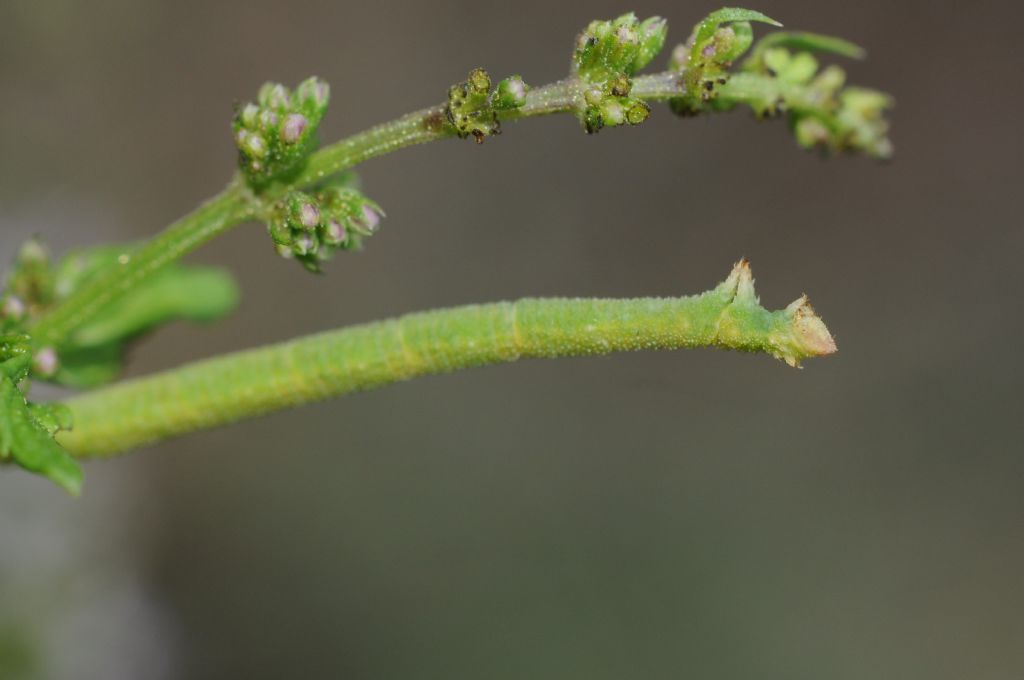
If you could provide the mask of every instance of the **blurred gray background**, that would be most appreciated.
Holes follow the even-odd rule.
[[[242,227],[193,256],[234,270],[246,294],[238,312],[217,328],[172,327],[135,349],[131,376],[218,353],[413,310],[534,295],[634,296],[694,293],[718,283],[740,255],[751,258],[763,303],[777,309],[806,290],[838,339],[840,353],[796,371],[766,357],[700,351],[526,363],[430,378],[193,436],[110,462],[88,464],[86,494],[77,501],[17,470],[0,470],[0,676],[7,678],[520,678],[999,679],[1024,677],[1024,457],[1019,439],[1022,417],[1021,159],[1018,3],[764,0],[754,6],[794,28],[838,34],[866,46],[870,59],[849,66],[851,80],[895,94],[893,164],[802,154],[780,121],[757,123],[746,113],[681,121],[660,106],[646,125],[588,136],[567,116],[516,123],[482,147],[451,140],[373,160],[360,169],[365,187],[390,216],[362,254],[338,257],[320,278],[278,259],[260,225]],[[631,10],[668,17],[673,45],[715,4],[659,1],[391,3],[5,0],[0,8],[0,253],[6,263],[22,239],[40,233],[57,249],[149,236],[222,187],[232,173],[231,108],[269,78],[291,84],[316,73],[334,86],[322,137],[328,141],[433,102],[475,65],[542,84],[564,75],[574,34],[590,20]]]

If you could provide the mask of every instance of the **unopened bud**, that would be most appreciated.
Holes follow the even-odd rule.
[[[287,107],[289,98],[287,90],[283,85],[276,83],[266,83],[261,88],[258,95],[258,101],[264,107],[272,109],[283,109]]]
[[[292,251],[297,255],[301,256],[311,254],[315,252],[317,248],[317,243],[313,236],[306,234],[302,234],[294,240],[292,247]]]
[[[329,87],[327,83],[316,77],[312,77],[302,82],[297,88],[296,93],[298,101],[302,106],[310,106],[321,109],[327,106],[329,99]]]
[[[375,232],[379,227],[383,213],[380,209],[367,203],[362,206],[362,223],[369,232]]]
[[[274,221],[268,225],[268,232],[276,245],[289,247],[292,241],[291,231],[284,223]]]
[[[651,17],[642,22],[639,27],[640,42],[637,54],[630,70],[634,73],[646,67],[663,49],[668,30],[667,21],[660,17]]]
[[[40,264],[45,264],[49,262],[49,253],[45,245],[38,238],[31,238],[22,244],[17,257],[19,264],[25,264],[29,265]]]
[[[493,103],[494,107],[500,109],[509,109],[518,108],[524,105],[526,101],[526,96],[529,88],[520,76],[516,75],[504,79],[499,82]]]
[[[798,119],[794,127],[794,135],[799,145],[805,148],[811,148],[828,145],[831,138],[828,128],[819,120],[810,116],[804,116]]]
[[[625,120],[625,111],[622,105],[616,99],[609,99],[600,106],[600,112],[604,125],[611,126],[621,125]]]
[[[302,136],[308,125],[308,119],[301,114],[294,113],[287,116],[282,127],[281,136],[282,140],[290,144],[297,142]]]
[[[239,119],[244,126],[249,127],[253,127],[256,125],[260,111],[259,107],[253,103],[249,103],[244,106],[239,115]]]
[[[0,307],[0,314],[5,319],[9,319],[14,321],[18,321],[22,319],[26,312],[26,307],[23,301],[18,297],[14,295],[8,295],[4,300],[2,307]]]
[[[42,377],[47,378],[54,376],[59,368],[59,360],[56,351],[51,347],[40,349],[33,357],[33,368],[36,374]]]
[[[347,231],[344,225],[338,219],[332,219],[327,224],[324,230],[324,243],[334,247],[339,247],[345,243],[347,235]]]
[[[626,121],[631,125],[637,125],[642,123],[650,116],[650,109],[649,105],[642,101],[637,101],[626,111]]]
[[[278,115],[275,112],[268,109],[261,112],[259,116],[259,126],[265,130],[276,127],[279,121]]]
[[[319,224],[320,218],[320,212],[316,205],[309,203],[303,203],[299,210],[298,218],[301,225],[308,229],[313,229]]]
[[[262,136],[255,134],[248,134],[243,141],[243,146],[246,152],[251,156],[257,158],[262,158],[266,155],[268,150],[267,145]]]

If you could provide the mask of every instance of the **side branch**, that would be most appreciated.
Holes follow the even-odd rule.
[[[234,226],[252,217],[252,207],[248,190],[238,182],[234,182],[225,190],[167,228],[135,252],[124,252],[115,266],[94,281],[78,290],[40,320],[30,331],[37,346],[63,344],[79,328],[96,317],[105,307],[134,289],[143,281],[169,264]]]
[[[296,188],[306,188],[369,159],[411,146],[456,136],[456,129],[446,120],[444,106],[440,105],[414,112],[343,139],[312,154],[300,174],[285,183],[271,184],[259,195],[253,194],[239,177],[225,190],[167,228],[135,253],[126,253],[119,265],[60,304],[31,329],[36,346],[61,345],[79,328],[93,319],[109,304],[121,297],[151,275],[217,236],[267,210],[268,206]],[[498,118],[506,120],[573,111],[573,88],[568,80],[537,88],[528,93],[526,105],[501,113]],[[663,100],[680,93],[679,75],[667,73],[636,78],[639,95],[654,100]]]
[[[411,113],[352,136],[313,153],[301,174],[291,182],[289,186],[308,186],[336,173],[349,169],[369,159],[407,147],[456,136],[456,129],[445,117],[444,104]],[[531,117],[574,112],[579,94],[576,81],[571,78],[530,90],[522,107],[496,112],[497,119],[502,122]],[[681,72],[670,71],[635,78],[633,84],[633,96],[648,101],[665,101],[685,93]],[[283,193],[286,187],[275,187],[270,193]]]
[[[530,358],[594,355],[645,349],[678,349],[704,346],[770,354],[794,366],[805,358],[833,353],[836,347],[827,329],[803,296],[784,310],[767,311],[758,304],[748,263],[740,261],[725,282],[703,294],[689,297],[616,300],[584,299],[532,299],[427,312],[326,333],[196,363],[174,370],[89,393],[68,401],[76,428],[58,435],[58,441],[77,457],[108,456],[145,444],[303,404],[381,386],[419,376]]]

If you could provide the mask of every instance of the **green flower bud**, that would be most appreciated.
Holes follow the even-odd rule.
[[[23,301],[18,297],[14,295],[6,295],[0,305],[0,320],[6,321],[19,322],[26,316],[27,309]]]
[[[257,126],[259,117],[261,110],[259,106],[249,103],[243,107],[239,113],[239,120],[244,127],[249,128],[253,128]]]
[[[338,248],[344,245],[347,238],[347,230],[343,222],[337,219],[331,218],[324,228],[324,243],[332,247]]]
[[[262,159],[268,154],[268,148],[266,142],[259,134],[249,133],[244,139],[242,147],[247,155],[252,158]]]
[[[520,76],[516,75],[504,79],[499,82],[492,101],[493,108],[500,110],[514,109],[523,106],[526,101],[526,97],[529,87]]]
[[[617,99],[610,98],[598,106],[602,121],[602,124],[611,126],[620,125],[626,120],[626,112],[623,106]]]
[[[51,347],[46,347],[35,353],[33,357],[33,370],[35,374],[42,378],[49,378],[54,376],[59,369],[60,363],[55,349]]]
[[[273,110],[283,110],[288,106],[289,100],[289,94],[286,88],[282,84],[268,82],[263,85],[259,91],[258,96],[258,102],[261,107]]]
[[[313,235],[303,233],[296,237],[292,244],[292,250],[295,255],[300,257],[314,254],[318,249],[319,244]]]
[[[642,123],[650,116],[650,107],[646,102],[639,100],[635,100],[626,112],[626,122],[631,125],[637,125]]]
[[[800,52],[792,54],[784,48],[774,48],[764,51],[763,62],[767,72],[783,82],[801,85],[808,83],[814,76],[818,69],[818,62],[809,52]]]
[[[583,79],[590,81],[604,80],[613,75],[620,73],[627,76],[633,75],[637,69],[637,65],[649,62],[654,55],[641,54],[641,38],[640,25],[635,15],[630,12],[611,21],[593,21],[577,39],[577,47],[573,57],[573,71]]]
[[[19,249],[6,282],[5,291],[4,308],[0,313],[0,319],[11,323],[25,319],[35,319],[56,301],[56,278],[47,247],[39,239],[33,238],[23,243]]]
[[[828,128],[817,118],[810,116],[803,116],[796,119],[793,126],[794,135],[799,145],[807,149],[823,147],[828,147],[831,143],[831,134]]]
[[[647,66],[662,50],[667,36],[668,29],[667,20],[656,16],[647,19],[640,24],[639,28],[640,42],[638,50],[630,69],[632,73],[638,72]]]
[[[821,71],[815,79],[814,84],[815,90],[825,93],[831,96],[841,90],[845,83],[846,79],[845,72],[839,66],[831,65]]]
[[[274,221],[268,225],[268,231],[275,245],[287,248],[290,248],[293,241],[291,231],[286,222],[282,221]]]
[[[308,119],[301,114],[294,113],[288,115],[285,119],[281,132],[281,136],[283,141],[288,144],[298,143],[309,124]]]
[[[884,117],[884,111],[892,105],[891,98],[883,93],[870,89],[850,87],[842,91],[839,96],[840,108],[835,117],[844,131],[841,139],[840,150],[849,148],[863,151],[877,158],[889,158],[894,150],[887,136],[888,124]]]
[[[27,267],[38,266],[45,267],[49,266],[50,260],[50,256],[49,251],[42,241],[36,238],[31,238],[21,245],[17,258],[17,263],[19,267]]]

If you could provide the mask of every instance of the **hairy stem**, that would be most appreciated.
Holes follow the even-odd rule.
[[[311,156],[303,172],[289,186],[302,186],[311,184],[333,174],[349,169],[366,160],[406,147],[455,136],[457,130],[446,120],[444,104],[417,111],[352,136],[322,149]],[[498,120],[505,122],[530,117],[574,112],[578,96],[575,79],[566,79],[561,81],[532,89],[527,93],[525,104],[519,108],[498,112]],[[662,101],[683,95],[682,72],[674,71],[635,77],[631,94],[638,98],[653,101]],[[285,193],[288,187],[278,186],[271,190],[275,194]]]
[[[675,349],[708,346],[771,354],[795,366],[802,359],[836,351],[830,334],[803,297],[781,311],[767,311],[758,304],[747,262],[741,261],[723,284],[702,295],[678,298],[649,298],[618,300],[580,299],[530,299],[421,313],[316,335],[187,365],[182,368],[93,392],[68,401],[76,427],[59,435],[59,442],[76,456],[106,456],[163,439],[307,403],[416,377],[526,358],[551,358],[650,349]]]
[[[141,249],[131,253],[126,253],[102,276],[79,289],[43,318],[31,330],[36,345],[59,345],[81,326],[94,318],[104,307],[136,287],[145,279],[199,246],[252,216],[252,208],[247,189],[239,182],[234,182],[221,192],[147,242]]]
[[[253,195],[238,178],[222,192],[170,226],[97,280],[77,291],[39,321],[31,331],[36,345],[59,345],[113,301],[136,286],[144,279],[218,235],[255,216],[268,203],[279,198],[292,189],[307,187],[329,176],[351,168],[366,160],[410,146],[455,136],[455,130],[446,119],[443,105],[417,111],[351,136],[326,147],[311,155],[302,173],[287,183],[272,185],[259,196]],[[575,93],[574,80],[569,79],[530,90],[525,106],[498,114],[503,121],[572,111]],[[637,77],[634,82],[634,96],[653,100],[662,100],[681,94],[680,73],[673,72]]]

